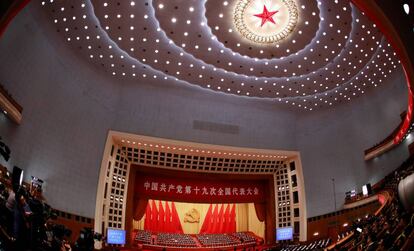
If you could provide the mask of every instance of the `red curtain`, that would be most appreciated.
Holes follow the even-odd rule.
[[[158,207],[159,209],[159,213],[158,217],[159,215],[158,226],[158,231],[161,232],[165,232],[165,215],[162,203],[163,202],[159,201],[159,207]]]
[[[179,219],[178,215],[174,202],[172,202],[172,212],[173,224],[172,224],[174,227],[175,228],[173,232],[178,233],[183,233],[183,231],[180,220]]]
[[[212,210],[212,204],[210,204],[209,208],[206,215],[202,226],[200,230],[200,234],[207,233],[208,233],[208,229],[211,224]]]
[[[264,203],[254,203],[256,214],[260,222],[264,222],[266,217],[266,204]]]
[[[144,215],[145,215],[148,205],[148,200],[144,199],[139,199],[139,200],[135,202],[134,208],[133,219],[137,221],[141,220]]]
[[[0,23],[0,36],[1,38],[3,34],[10,23],[17,15],[30,1],[31,0],[24,0],[22,1],[10,1],[10,3],[13,2],[9,7],[9,8],[4,14]]]

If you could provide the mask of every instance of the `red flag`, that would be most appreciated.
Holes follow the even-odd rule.
[[[211,224],[212,208],[212,204],[210,204],[202,226],[200,230],[200,234],[206,233],[209,231],[207,231],[209,227]]]
[[[224,219],[223,226],[223,231],[221,232],[225,233],[228,233],[230,228],[230,209],[231,205],[229,204],[228,203],[224,214],[223,221]]]
[[[151,210],[150,203],[147,203],[146,211],[145,216],[144,226],[144,230],[150,231],[153,229],[150,229],[151,225]]]
[[[158,229],[158,211],[156,207],[156,204],[154,200],[152,200],[151,211],[151,224],[150,222],[151,230],[153,231],[157,231]]]
[[[211,227],[209,229],[209,233],[216,233],[218,229],[217,227],[218,219],[217,221],[218,215],[218,205],[215,205],[215,206],[212,216]]]
[[[171,232],[173,231],[172,226],[172,222],[170,208],[168,204],[168,202],[165,202],[166,207],[165,214],[165,226],[164,231],[167,232]]]
[[[180,220],[175,206],[174,202],[172,202],[172,217],[173,221],[174,231],[176,233],[183,233],[183,232]]]
[[[217,219],[217,226],[216,230],[218,233],[222,233],[223,232],[224,216],[224,209],[225,205],[223,204],[221,204],[221,206]]]
[[[164,232],[165,230],[165,217],[164,210],[162,204],[162,203],[163,202],[159,201],[159,211],[158,209],[159,213],[158,228],[159,233],[160,232]]]
[[[229,232],[236,232],[236,204],[233,204],[233,206],[231,212],[230,219],[230,223]]]

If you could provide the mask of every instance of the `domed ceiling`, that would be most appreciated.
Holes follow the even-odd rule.
[[[365,94],[368,90],[384,84],[387,77],[399,64],[396,54],[375,25],[347,0],[318,1],[292,0],[182,0],[123,1],[119,0],[63,1],[49,0],[40,2],[59,33],[68,45],[73,47],[89,61],[102,67],[110,77],[121,79],[135,79],[138,85],[150,77],[169,84],[176,81],[214,91],[251,98],[268,100],[309,111],[351,101]]]

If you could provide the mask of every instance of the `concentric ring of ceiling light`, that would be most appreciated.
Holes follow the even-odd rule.
[[[258,16],[251,13],[246,13],[258,9],[254,6],[259,2],[251,0],[239,0],[236,4],[234,12],[234,24],[236,28],[243,37],[255,43],[270,44],[276,43],[284,39],[290,35],[295,28],[298,18],[298,13],[296,5],[293,0],[283,0],[276,4],[274,2],[276,1],[269,1],[268,4],[272,4],[279,7],[278,12],[284,15],[279,21],[281,27],[269,29],[263,29],[263,24],[259,27],[263,30],[258,29],[255,25],[250,25],[253,23],[251,19]],[[265,10],[267,10],[265,6]]]
[[[398,65],[395,53],[375,26],[359,11],[347,1],[335,0],[331,2],[296,0],[300,17],[294,32],[288,37],[276,44],[278,48],[250,42],[246,39],[241,39],[237,32],[231,30],[233,23],[232,11],[236,1],[206,0],[154,0],[150,1],[82,0],[79,5],[72,2],[47,0],[42,3],[50,13],[50,17],[67,42],[88,58],[92,62],[100,66],[115,77],[135,79],[139,82],[151,79],[168,84],[173,80],[228,94],[273,100],[277,102],[308,110],[350,101],[362,95],[371,87],[377,87]]]

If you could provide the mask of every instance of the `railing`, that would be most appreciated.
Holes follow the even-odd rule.
[[[22,113],[23,109],[21,105],[18,104],[2,85],[0,85],[0,107],[2,111],[3,112],[13,121],[18,124],[20,124],[22,119]]]
[[[368,150],[365,155],[365,159],[368,160],[380,155],[390,150],[395,146],[400,144],[409,131],[413,119],[414,99],[413,101],[414,71],[414,50],[412,44],[414,37],[412,22],[403,9],[401,3],[395,3],[395,1],[381,0],[351,0],[366,16],[372,20],[387,39],[392,46],[399,58],[405,74],[408,92],[408,103],[407,114],[399,128],[397,134],[391,133],[395,135],[394,139],[387,138],[378,146]],[[408,3],[411,1],[405,1]]]
[[[355,233],[353,232],[337,242],[332,244],[333,245],[328,246],[325,250],[326,251],[337,249],[337,247],[342,247],[342,245],[347,246],[348,244],[347,242],[353,239]],[[381,206],[374,214],[376,216],[378,216],[382,211],[385,207],[389,205],[392,199],[392,196],[391,196],[389,191],[383,191],[380,193],[383,197],[384,195],[385,200],[383,204]]]
[[[392,133],[380,142],[370,148],[365,150],[364,153],[364,158],[365,160],[369,160],[374,158],[391,149],[395,146],[396,146],[393,141],[394,137],[395,138],[404,122],[404,120],[402,120],[399,124],[393,131]]]

